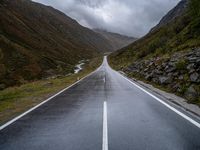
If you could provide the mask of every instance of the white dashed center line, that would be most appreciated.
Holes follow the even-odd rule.
[[[102,150],[108,150],[108,133],[107,118],[107,103],[108,102],[104,101],[103,114],[103,137]]]

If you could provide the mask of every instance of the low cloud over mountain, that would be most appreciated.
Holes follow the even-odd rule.
[[[71,17],[75,19],[82,25],[91,28],[98,28],[117,33],[124,34],[129,36],[138,37],[142,36],[148,32],[154,25],[158,23],[161,18],[172,8],[181,0],[141,0],[82,0],[53,0],[55,1],[49,0],[34,0],[40,2],[47,5],[50,5],[64,12]]]

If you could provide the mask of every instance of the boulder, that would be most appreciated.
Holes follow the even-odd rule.
[[[194,69],[195,68],[195,64],[194,63],[190,63],[192,64],[187,65],[187,70],[190,71]]]
[[[151,81],[152,77],[153,77],[152,74],[149,74],[145,76],[145,79],[149,81]]]
[[[149,69],[150,68],[146,68],[145,67],[144,72],[147,72]]]
[[[159,83],[162,84],[170,84],[172,81],[172,77],[168,76],[169,77],[164,76],[160,76],[159,79]]]
[[[167,66],[167,62],[163,62],[161,66],[163,68],[165,68]]]
[[[154,72],[156,75],[161,75],[163,72],[157,69],[155,69]]]
[[[184,94],[185,97],[189,100],[194,100],[198,98],[198,93],[195,89],[193,85],[191,85],[186,91]]]
[[[197,58],[196,65],[196,66],[200,66],[200,57],[198,60]]]
[[[189,74],[196,72],[195,71],[195,69],[191,69],[190,71],[189,69]]]
[[[195,55],[200,57],[200,48],[197,48],[195,53],[197,54]]]
[[[190,81],[193,82],[199,82],[199,74],[196,72],[195,72],[191,74],[190,77]]]
[[[180,83],[175,83],[173,84],[175,85],[171,86],[173,91],[175,92],[179,92],[180,94],[181,90],[181,86]]]
[[[192,57],[188,57],[188,61],[192,63],[196,62],[199,58],[194,56]]]
[[[168,72],[173,72],[177,69],[176,68],[173,64],[173,66],[166,66],[165,68],[165,72],[170,73]]]
[[[184,78],[183,74],[182,76],[181,74],[178,78],[179,80],[183,80]]]
[[[152,78],[152,81],[155,83],[159,83],[159,81],[157,77],[153,77],[155,78]]]
[[[179,73],[180,72],[173,72],[172,75],[174,77],[178,77]]]
[[[150,67],[154,65],[154,62],[151,61],[150,63],[149,61],[149,65],[146,67]]]

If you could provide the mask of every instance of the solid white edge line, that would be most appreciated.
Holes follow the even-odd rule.
[[[101,64],[97,69],[84,77],[78,81],[67,87],[60,91],[54,95],[50,97],[42,102],[26,111],[20,115],[16,117],[4,124],[0,126],[0,131],[2,130],[16,121],[29,113],[36,109],[42,105],[46,103],[63,92],[72,87],[86,78],[99,70],[102,66]]]
[[[167,107],[173,111],[177,114],[179,115],[190,122],[191,123],[197,127],[200,128],[200,123],[197,122],[183,113],[179,111],[162,100],[149,92],[133,82],[129,79],[118,72],[117,73],[119,74],[125,79],[138,88],[152,97]]]
[[[107,103],[108,102],[104,101],[103,110],[103,139],[102,146],[102,150],[108,150],[108,134],[107,119]]]

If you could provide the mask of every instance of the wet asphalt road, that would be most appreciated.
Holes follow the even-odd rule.
[[[111,150],[200,150],[200,129],[171,110],[129,82],[116,72],[111,69],[108,65],[105,58],[104,62],[98,70],[91,75],[70,88],[43,105],[26,115],[7,127],[0,131],[0,150],[102,150],[103,128],[103,121],[104,101],[107,101],[107,121],[108,149]]]

